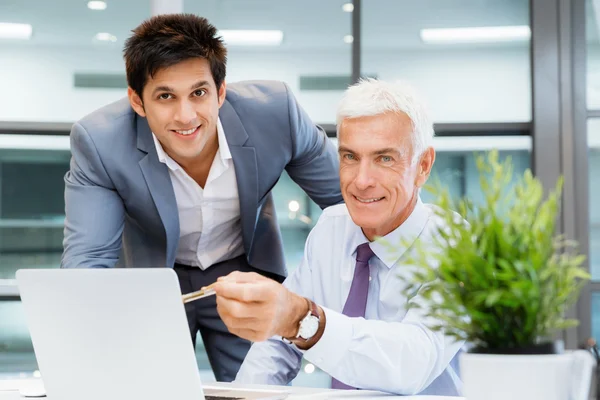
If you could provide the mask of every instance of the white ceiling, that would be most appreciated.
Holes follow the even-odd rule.
[[[423,28],[518,25],[527,25],[529,21],[529,0],[363,0],[362,40],[365,48],[404,49],[424,47],[419,38],[419,30]],[[185,11],[205,16],[220,29],[279,29],[284,31],[282,50],[295,50],[303,48],[341,50],[351,47],[343,42],[343,36],[351,33],[351,14],[342,11],[342,6],[347,0],[185,0]],[[34,36],[28,45],[74,45],[93,46],[92,39],[97,32],[110,32],[120,40],[111,46],[121,49],[124,40],[133,28],[150,15],[150,0],[106,0],[109,6],[103,11],[92,11],[87,8],[87,0],[0,0],[0,22],[12,22],[31,23],[34,28]]]

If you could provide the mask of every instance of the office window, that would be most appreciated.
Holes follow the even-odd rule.
[[[0,380],[5,376],[17,376],[20,374],[30,374],[38,368],[24,315],[22,304],[18,301],[0,300]]]
[[[406,79],[420,88],[430,104],[436,122],[526,122],[531,120],[531,95],[529,21],[529,0],[482,1],[476,0],[422,0],[418,1],[400,0],[362,0],[362,57],[361,76],[376,76],[383,79]],[[492,32],[489,41],[481,38],[487,32],[481,30],[440,32],[439,29],[469,28],[493,28],[502,27],[499,32]],[[506,34],[510,39],[503,40],[498,37]]]
[[[335,106],[351,79],[351,44],[348,39],[351,32],[351,13],[343,11],[344,0],[305,0],[301,1],[285,0],[220,0],[216,1],[186,1],[184,5],[185,11],[205,17],[221,31],[227,43],[229,56],[228,61],[227,82],[261,79],[278,80],[287,83],[313,121],[320,123],[335,123]],[[245,33],[247,40],[243,43],[226,32],[232,30],[261,30],[276,31],[270,35],[282,35],[281,42],[275,37],[269,45],[270,36],[257,37],[255,41],[250,40],[250,33]]]
[[[592,285],[593,289],[600,280],[600,190],[598,176],[600,172],[600,119],[595,117],[588,119],[587,127],[588,156],[589,208],[589,266],[592,278],[596,282]],[[587,108],[596,113],[600,106],[600,50],[598,17],[600,10],[598,2],[587,0],[586,5],[587,72]],[[595,292],[592,296],[592,332],[594,337],[598,338],[600,334],[600,322],[598,318],[600,311],[598,307],[600,300],[599,294]]]
[[[584,298],[584,302],[591,301],[591,305],[584,303],[582,309],[590,312],[590,314],[579,316],[584,326],[591,325],[591,336],[597,340],[600,336],[600,292],[598,291],[600,282],[600,191],[598,174],[600,174],[600,121],[598,117],[600,113],[600,37],[599,32],[600,4],[593,0],[585,0],[585,22],[587,75],[586,80],[587,87],[586,94],[588,117],[587,123],[588,167],[588,179],[586,183],[588,187],[589,239],[588,265],[592,280],[589,286],[591,290],[591,299]]]
[[[284,253],[288,272],[292,271],[300,265],[304,252],[304,244],[309,233],[321,214],[321,208],[309,198],[299,186],[284,172],[279,181],[273,190],[274,201],[279,225],[281,230],[284,249]]]
[[[5,22],[31,24],[33,33],[29,40],[0,40],[0,62],[1,70],[0,81],[5,92],[11,94],[0,99],[0,121],[72,122],[94,110],[126,95],[125,68],[122,53],[124,41],[134,27],[150,16],[150,0],[107,1],[106,10],[95,11],[88,8],[87,1],[76,1],[58,0],[52,1],[30,0],[26,1],[0,1],[0,21]]]
[[[58,267],[62,250],[64,218],[64,176],[69,166],[70,153],[66,151],[21,150],[3,149],[0,153],[0,279],[13,279],[17,268],[51,268]]]
[[[600,119],[588,119],[588,134],[589,156],[588,160],[589,166],[589,208],[590,220],[589,224],[590,228],[590,244],[589,265],[593,280],[597,281],[600,280],[600,188],[598,184],[600,181],[598,177],[600,173]]]
[[[476,167],[476,156],[484,154],[484,151],[467,152],[463,151],[443,151],[438,153],[437,159],[432,172],[432,177],[439,176],[449,189],[451,194],[456,198],[461,197],[467,197],[475,202],[483,201],[483,196],[480,186],[480,179],[479,172]],[[513,183],[523,174],[526,169],[530,168],[530,152],[526,149],[499,151],[500,160],[511,158],[514,168],[513,174],[514,178]],[[424,202],[433,201],[435,200],[430,193],[424,191],[422,197]],[[463,140],[470,140],[466,138]]]
[[[600,338],[600,293],[596,292],[592,294],[591,303],[591,313],[592,311],[591,320],[592,337],[597,339]]]
[[[586,0],[586,41],[587,63],[587,105],[588,109],[600,109],[600,36],[599,32],[600,26],[598,19],[600,15],[600,4],[596,1]]]
[[[30,373],[36,370],[37,366],[21,303],[8,295],[16,292],[14,277],[17,270],[24,268],[59,268],[62,247],[64,216],[64,188],[63,177],[68,168],[70,155],[68,151],[1,149],[0,154],[0,374]]]

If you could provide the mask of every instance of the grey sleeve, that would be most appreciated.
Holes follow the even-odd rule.
[[[323,208],[343,202],[341,194],[339,179],[339,160],[334,144],[330,141],[322,128],[314,124],[308,115],[297,102],[291,91],[286,84],[289,114],[289,120],[292,142],[292,159],[286,168],[289,175],[310,197],[316,203]]]
[[[72,158],[70,164],[70,169],[65,176],[65,205],[64,250],[61,261],[61,268],[108,267],[114,267],[118,259],[122,244],[122,235],[124,224],[124,204],[106,171],[94,142],[84,127],[77,123],[73,127],[70,134]]]

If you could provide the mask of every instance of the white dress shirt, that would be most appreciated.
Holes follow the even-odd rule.
[[[203,188],[186,173],[184,169],[165,152],[157,138],[153,135],[159,160],[167,165],[174,191],[177,204],[180,229],[180,235],[175,262],[190,266],[198,266],[203,270],[220,261],[231,259],[244,253],[240,213],[239,195],[235,171],[232,158],[220,120],[218,120],[217,131],[219,147],[209,171],[209,175]]]
[[[341,314],[350,290],[355,266],[357,246],[368,241],[359,227],[352,222],[345,204],[326,208],[307,240],[303,262],[283,283],[290,290],[314,301],[323,308],[326,316],[325,331],[320,340],[309,351],[302,351],[276,337],[252,346],[236,378],[238,382],[285,385],[297,375],[302,357],[337,379],[356,388],[378,390],[400,394],[416,394],[459,395],[462,384],[458,375],[458,354],[463,344],[430,329],[425,324],[426,318],[420,310],[406,309],[407,298],[402,295],[408,270],[401,262],[406,248],[397,247],[397,253],[391,254],[381,242],[372,242],[371,247],[376,256],[370,259],[370,279],[365,318],[351,318]],[[403,224],[384,238],[388,243],[397,244],[406,239],[411,243],[417,240],[431,242],[435,225],[443,222],[433,211],[432,206],[424,204],[419,200],[413,212]]]

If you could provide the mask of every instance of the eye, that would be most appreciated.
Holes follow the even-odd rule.
[[[206,90],[204,89],[200,89],[193,92],[194,96],[199,97],[201,97],[205,95],[206,94]]]
[[[353,154],[347,153],[343,155],[343,158],[350,161],[355,160],[355,156]]]
[[[161,100],[167,100],[171,98],[171,94],[167,93],[162,93],[164,94],[161,94],[157,97]]]
[[[385,156],[385,155],[380,157],[381,161],[385,163],[388,163],[393,161],[393,158],[390,156]]]

